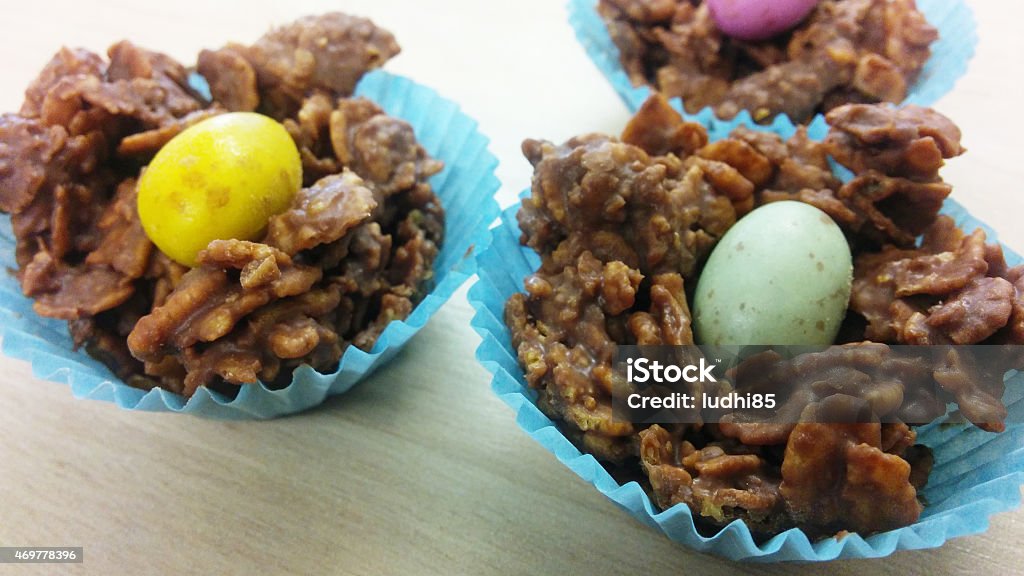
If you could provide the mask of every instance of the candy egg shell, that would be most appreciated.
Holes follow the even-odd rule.
[[[751,41],[764,40],[793,28],[803,20],[817,4],[817,0],[707,0],[708,8],[717,26],[724,34],[738,39]]]
[[[256,113],[234,112],[219,115],[202,121],[181,132],[159,150],[141,176],[138,187],[138,209],[141,222],[147,235],[160,250],[176,261],[187,266],[195,266],[197,254],[215,239],[255,240],[265,228],[269,217],[287,209],[302,183],[302,167],[299,153],[291,136],[279,122]]]
[[[843,319],[849,301],[852,278],[852,259],[848,244],[840,229],[827,214],[808,204],[787,201],[767,204],[751,212],[735,224],[722,238],[711,254],[699,278],[693,303],[694,322],[698,344],[717,345],[827,345],[833,342]]]

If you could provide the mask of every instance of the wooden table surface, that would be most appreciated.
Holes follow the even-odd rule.
[[[937,550],[900,553],[882,561],[849,561],[820,565],[756,565],[731,563],[686,550],[632,520],[518,429],[509,410],[489,390],[490,375],[472,358],[479,339],[468,325],[472,314],[462,289],[392,363],[348,394],[307,413],[270,422],[224,423],[174,415],[123,411],[108,403],[74,399],[67,386],[36,380],[25,363],[0,357],[0,545],[84,546],[86,562],[76,565],[0,565],[0,574],[660,574],[810,574],[1019,573],[1023,563],[1024,511],[996,515],[986,534],[954,540]],[[524,136],[560,140],[586,131],[620,131],[628,112],[573,38],[562,0],[306,1],[168,2],[64,0],[7,2],[0,11],[0,110],[17,110],[25,87],[60,44],[101,50],[122,37],[191,63],[200,48],[219,46],[227,40],[252,41],[270,26],[309,13],[338,9],[368,16],[394,32],[405,50],[388,68],[436,88],[478,119],[501,163],[499,203],[507,206],[528,183],[531,169],[518,150]],[[974,1],[981,41],[969,72],[937,107],[960,124],[969,153],[945,169],[956,197],[1018,251],[1024,249],[1024,231],[1019,224],[1024,161],[1021,70],[1024,42],[1017,26],[1024,10],[1018,2]]]

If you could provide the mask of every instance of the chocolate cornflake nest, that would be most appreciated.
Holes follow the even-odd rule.
[[[794,122],[805,123],[815,115],[849,103],[902,102],[930,56],[930,47],[939,34],[917,9],[914,0],[823,0],[806,19],[792,30],[765,41],[744,41],[728,37],[718,30],[706,3],[688,0],[599,0],[597,9],[607,24],[611,39],[619,49],[622,65],[634,86],[649,85],[670,97],[680,96],[690,114],[710,106],[720,118],[732,118],[747,109],[756,122],[769,121],[779,114],[787,114]]]
[[[987,244],[983,231],[962,232],[938,210],[951,189],[937,174],[944,160],[963,153],[957,126],[934,110],[853,104],[829,112],[830,134],[824,142],[811,141],[801,127],[789,139],[740,127],[727,138],[710,143],[702,126],[685,122],[661,95],[646,101],[619,139],[595,134],[576,137],[561,145],[528,139],[522,149],[534,168],[532,195],[524,200],[518,216],[523,242],[541,254],[541,267],[524,281],[526,292],[510,297],[504,315],[528,385],[538,392],[537,404],[579,446],[624,478],[640,477],[659,508],[687,504],[700,524],[719,527],[740,518],[760,537],[796,527],[815,537],[850,530],[866,534],[910,525],[923,511],[917,492],[926,483],[932,460],[928,448],[916,445],[914,426],[944,415],[947,403],[956,403],[965,417],[985,430],[1002,431],[1007,412],[1001,401],[1004,374],[989,374],[984,364],[958,348],[926,359],[902,357],[890,344],[1024,344],[1024,267],[1008,268],[999,244]],[[786,381],[793,392],[776,411],[790,415],[788,422],[727,420],[717,424],[635,424],[613,417],[613,393],[624,398],[630,385],[613,367],[619,345],[688,345],[694,343],[688,299],[711,249],[737,219],[761,203],[796,199],[828,212],[845,233],[856,262],[849,313],[838,346],[787,363],[744,366],[757,379]],[[877,414],[867,422],[838,417],[866,402]],[[845,184],[832,174],[829,156],[854,173]]]
[[[20,285],[40,315],[67,320],[73,340],[131,385],[146,389],[158,386],[190,397],[199,386],[210,385],[233,395],[240,385],[260,380],[275,388],[289,384],[292,370],[303,363],[326,373],[334,369],[349,344],[368,351],[389,322],[406,318],[427,289],[444,231],[444,212],[427,179],[443,168],[421,148],[410,125],[387,115],[371,101],[350,97],[359,78],[400,51],[392,35],[362,18],[332,13],[302,19],[267,33],[250,47],[236,44],[200,54],[197,68],[209,85],[211,101],[191,87],[188,69],[169,57],[122,42],[110,47],[107,60],[88,51],[61,49],[29,87],[20,113],[0,115],[0,209],[11,214]],[[157,251],[142,229],[136,207],[137,177],[154,154],[176,134],[198,121],[228,111],[257,111],[280,121],[299,146],[305,183],[288,210],[272,218],[261,241],[219,240],[200,253],[198,267],[189,270]]]

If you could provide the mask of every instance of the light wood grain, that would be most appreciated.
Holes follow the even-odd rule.
[[[489,376],[472,358],[479,339],[468,326],[472,311],[461,290],[394,362],[349,393],[307,413],[270,422],[226,423],[179,416],[121,411],[111,404],[74,399],[65,386],[34,379],[25,363],[0,357],[0,545],[79,545],[85,548],[84,565],[0,565],[0,574],[816,574],[1019,573],[1024,558],[1018,544],[1024,533],[1024,511],[997,515],[986,534],[958,539],[937,550],[897,554],[883,561],[837,562],[824,566],[734,564],[688,551],[632,520],[519,430],[510,411],[488,390]],[[16,110],[25,86],[61,43],[100,50],[123,36],[188,62],[201,47],[217,46],[230,39],[251,41],[273,23],[332,8],[368,15],[395,32],[405,52],[387,67],[438,89],[478,119],[500,160],[501,204],[507,206],[529,181],[530,169],[517,150],[524,136],[560,140],[584,131],[619,131],[629,115],[573,38],[561,0],[476,1],[223,2],[5,2],[0,13],[0,110]],[[1024,231],[1020,226],[1024,120],[1019,113],[1023,40],[1016,26],[1024,12],[1017,3],[975,2],[982,40],[968,76],[937,107],[960,123],[970,152],[946,169],[957,198],[1019,251],[1024,248]]]

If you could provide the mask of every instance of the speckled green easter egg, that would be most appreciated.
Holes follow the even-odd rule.
[[[788,201],[768,204],[758,208],[739,220],[725,235],[712,252],[698,281],[693,306],[697,343],[717,345],[827,345],[834,341],[848,305],[852,279],[852,259],[848,244],[841,230],[827,214],[808,204]]]

